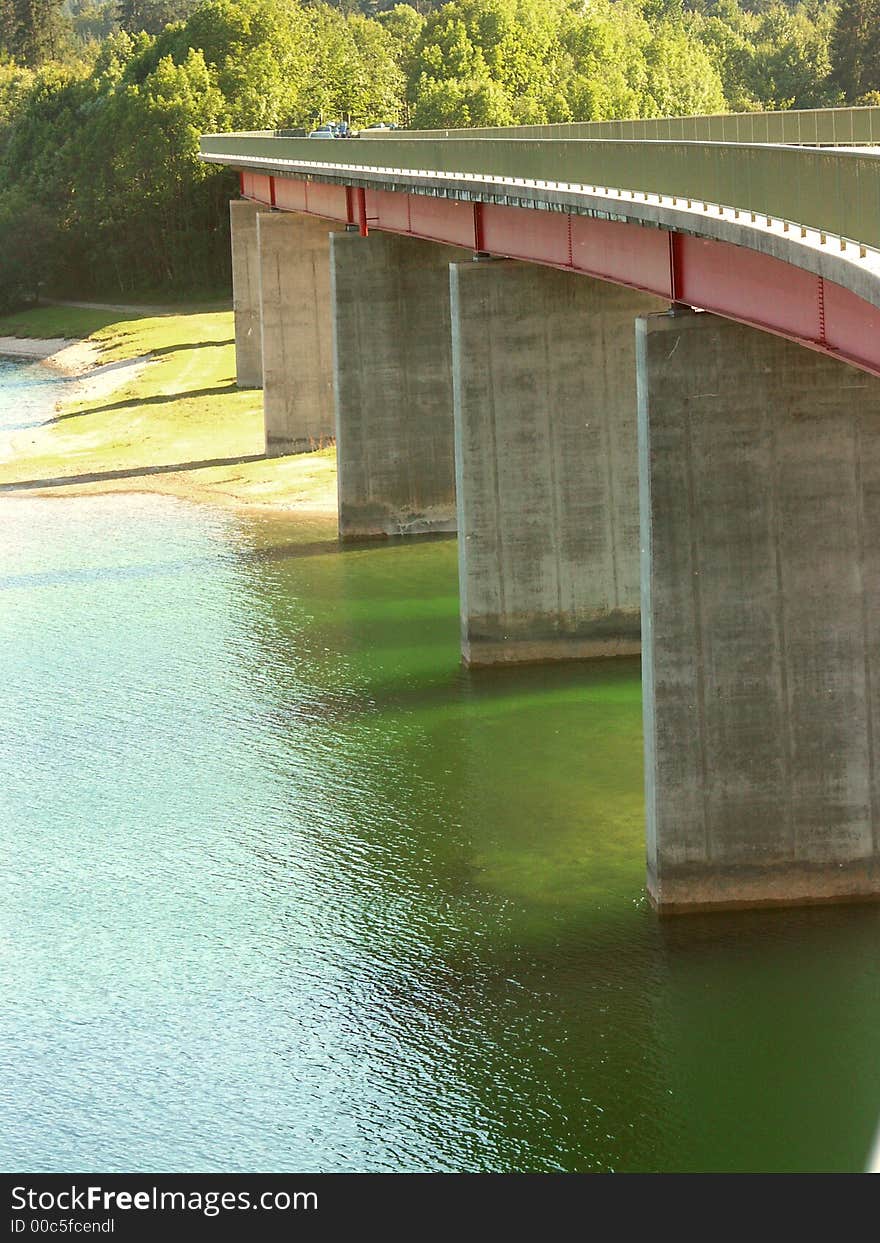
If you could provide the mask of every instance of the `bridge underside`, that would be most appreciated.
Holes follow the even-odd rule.
[[[240,174],[242,194],[257,203],[358,227],[364,235],[370,230],[385,231],[586,274],[709,311],[781,335],[880,376],[880,310],[850,290],[819,275],[744,246],[664,229],[570,213],[443,198],[420,194],[357,188],[245,171]]]
[[[241,185],[250,202],[232,205],[242,372],[253,384],[255,341],[261,342],[268,445],[280,453],[319,442],[333,410],[338,451],[340,534],[348,538],[458,529],[463,659],[471,663],[580,658],[642,652],[649,893],[661,912],[880,897],[880,766],[875,757],[880,691],[880,311],[844,287],[768,255],[717,240],[588,216],[245,173]],[[315,434],[305,422],[321,405],[321,427]]]

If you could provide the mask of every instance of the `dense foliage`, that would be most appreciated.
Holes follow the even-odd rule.
[[[823,105],[877,98],[880,90],[880,0],[751,0],[523,0],[417,0],[412,6],[377,0],[206,0],[0,0],[0,304],[21,300],[44,286],[67,292],[185,291],[220,287],[228,277],[226,205],[236,186],[229,174],[198,163],[199,133],[228,129],[291,127],[344,117],[356,125],[389,120],[420,127],[494,125]]]

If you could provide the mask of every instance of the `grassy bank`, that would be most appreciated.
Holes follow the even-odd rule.
[[[229,310],[190,309],[156,316],[74,307],[43,307],[0,319],[0,336],[88,338],[100,351],[99,363],[119,363],[148,355],[149,365],[125,378],[109,396],[89,396],[88,387],[71,386],[71,402],[63,403],[50,423],[13,433],[0,468],[0,485],[28,485],[11,493],[60,495],[113,491],[155,491],[216,503],[288,511],[335,512],[335,452],[331,450],[285,458],[266,459],[263,455],[262,393],[236,389],[232,314]]]

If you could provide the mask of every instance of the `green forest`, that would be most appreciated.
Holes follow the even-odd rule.
[[[192,294],[219,290],[229,278],[227,201],[236,191],[235,177],[197,161],[198,138],[202,132],[306,126],[343,118],[356,127],[380,121],[412,127],[503,125],[880,102],[880,0],[748,0],[456,0],[385,6],[377,0],[332,4],[287,0],[0,0],[0,304],[8,307],[47,292],[72,295]]]

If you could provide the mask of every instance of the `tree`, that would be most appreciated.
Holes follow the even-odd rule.
[[[133,34],[141,31],[151,34],[159,34],[168,24],[186,19],[197,8],[199,0],[117,0],[116,18],[120,29]]]
[[[6,311],[24,302],[38,299],[43,288],[55,275],[58,239],[58,223],[45,204],[33,201],[21,188],[13,188],[0,194],[0,237],[4,238],[0,250],[0,311]]]
[[[408,4],[398,4],[377,14],[377,21],[389,37],[394,57],[405,78],[409,77],[417,43],[425,25],[425,18]]]
[[[15,117],[23,107],[29,91],[33,87],[34,75],[32,71],[11,63],[6,64],[0,63],[0,156],[2,156],[3,139]]]
[[[566,6],[558,0],[453,0],[428,16],[409,61],[407,92],[414,125],[464,125],[524,123],[559,119],[561,103],[559,94],[560,66],[563,50],[560,40],[560,20]]]
[[[64,25],[61,15],[62,0],[0,0],[0,43],[15,60],[32,68],[58,56],[61,49]]]
[[[562,39],[568,58],[567,72],[561,88],[570,105],[572,119],[594,120],[720,111],[726,104],[719,70],[706,48],[699,43],[691,25],[674,15],[670,20],[647,20],[639,4],[620,0],[616,3],[597,0],[586,11],[573,11],[564,19]]]
[[[832,66],[830,82],[842,91],[845,99],[851,100],[880,88],[880,0],[841,0],[831,38],[830,57]]]
[[[756,28],[752,80],[754,92],[768,108],[808,108],[820,106],[828,101],[829,49],[831,26],[824,14],[815,21],[802,4],[793,10],[778,2],[772,4],[760,17]]]
[[[640,110],[642,116],[696,115],[720,112],[725,109],[725,99],[721,80],[706,51],[688,39],[682,30],[667,24],[656,31],[644,47],[646,71],[644,93]]]
[[[739,112],[755,110],[762,106],[755,92],[755,76],[754,67],[756,52],[754,42],[757,20],[753,15],[742,10],[736,0],[721,0],[710,14],[692,13],[685,18],[687,27],[705,50],[719,75],[727,105],[733,111]]]
[[[309,122],[344,118],[352,120],[356,126],[376,120],[396,120],[399,116],[403,77],[395,58],[391,37],[376,23],[357,15],[346,18],[324,5],[308,12],[310,30],[305,69],[302,80],[300,118]]]
[[[74,44],[78,46],[100,42],[109,36],[118,28],[117,18],[118,0],[66,0],[65,9],[68,15]]]

